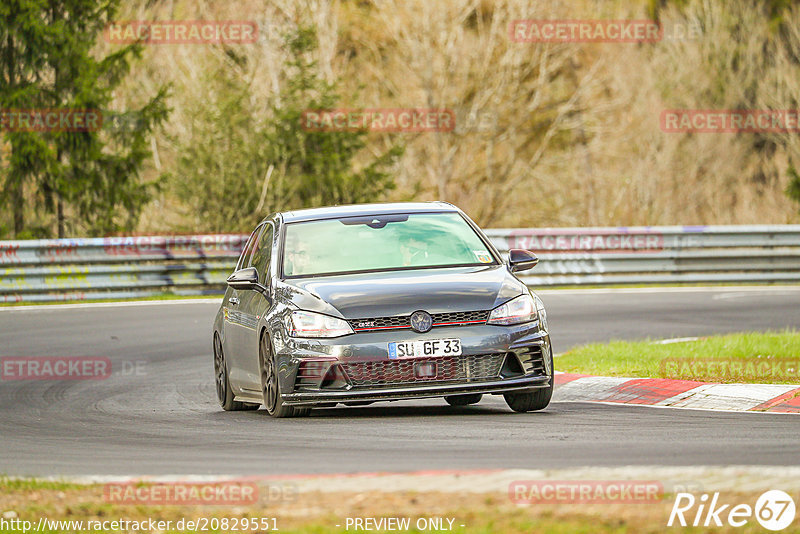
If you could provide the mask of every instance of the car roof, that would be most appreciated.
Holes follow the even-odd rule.
[[[411,202],[387,203],[357,204],[325,207],[288,211],[280,214],[285,222],[295,222],[354,216],[365,216],[395,213],[453,212],[460,212],[458,208],[448,202]]]

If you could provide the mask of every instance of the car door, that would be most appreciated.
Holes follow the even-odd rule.
[[[231,289],[224,302],[223,349],[228,362],[229,372],[229,381],[234,393],[240,393],[242,386],[248,384],[246,379],[247,373],[241,367],[242,355],[245,350],[244,346],[247,341],[247,331],[255,328],[250,322],[243,306],[244,302],[251,291]],[[236,270],[248,267],[258,245],[260,235],[264,228],[263,223],[253,231],[237,263]]]
[[[259,352],[259,338],[258,325],[260,320],[271,304],[271,300],[260,291],[256,290],[241,291],[240,311],[242,315],[244,324],[241,329],[242,338],[236,355],[237,359],[237,366],[241,371],[241,379],[242,388],[261,393],[261,386]],[[266,223],[252,254],[247,267],[256,267],[259,277],[259,283],[268,288],[270,287],[269,270],[273,247],[274,235],[274,226],[270,223]]]

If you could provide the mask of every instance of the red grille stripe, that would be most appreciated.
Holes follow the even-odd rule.
[[[354,328],[354,332],[375,330],[394,329],[408,329],[412,328],[408,325],[403,325],[401,326],[388,326],[374,327]],[[462,321],[450,322],[436,323],[432,324],[432,327],[439,326],[453,325],[474,324],[481,324],[486,323],[486,320],[475,320],[471,321]]]

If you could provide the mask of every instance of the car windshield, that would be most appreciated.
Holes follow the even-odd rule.
[[[488,264],[497,263],[480,237],[460,214],[451,212],[439,213],[389,214],[361,217],[350,217],[286,224],[283,270],[285,278],[358,272]]]

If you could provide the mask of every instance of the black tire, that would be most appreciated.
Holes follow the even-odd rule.
[[[283,404],[278,377],[275,355],[272,350],[269,336],[266,331],[262,333],[259,345],[259,353],[261,372],[261,380],[263,403],[269,415],[275,418],[283,418],[303,416],[307,416],[310,412],[310,408],[297,408]]]
[[[541,410],[547,407],[551,400],[554,388],[554,373],[552,351],[552,347],[550,347],[550,362],[551,376],[547,387],[534,390],[530,392],[518,393],[504,394],[504,398],[507,404],[513,411],[522,413]]]
[[[228,378],[228,372],[227,365],[219,336],[215,332],[213,341],[214,363],[215,380],[217,397],[220,405],[225,411],[246,411],[259,409],[260,405],[256,404],[252,404],[235,401]]]
[[[482,399],[482,394],[479,393],[477,394],[455,395],[451,396],[445,396],[444,398],[447,403],[452,406],[465,406],[469,405],[476,404]]]

